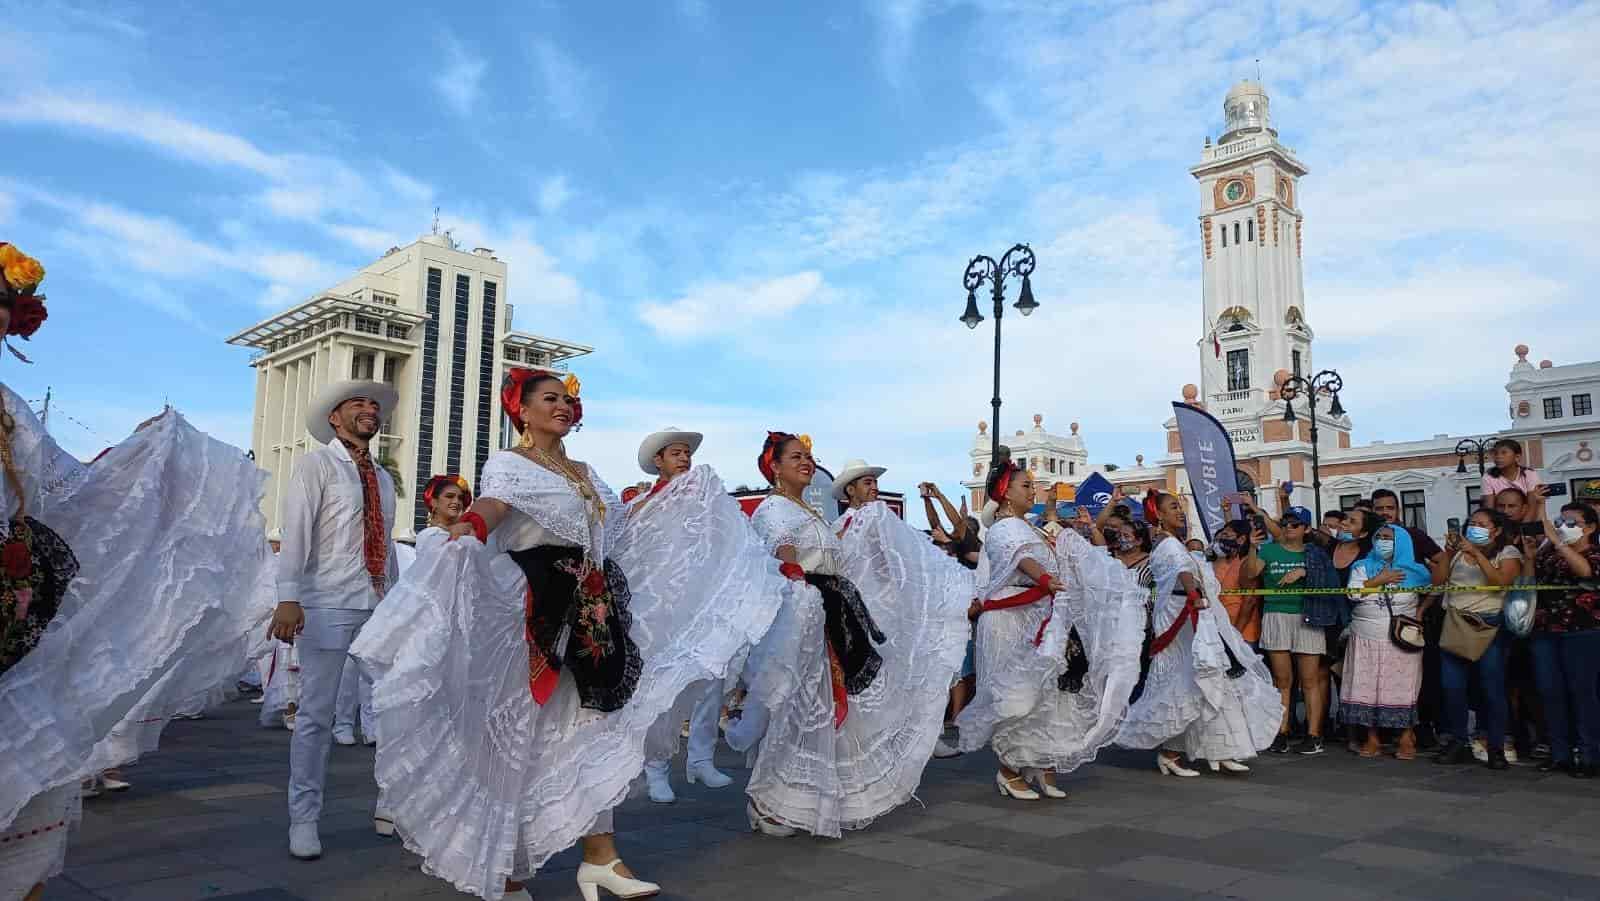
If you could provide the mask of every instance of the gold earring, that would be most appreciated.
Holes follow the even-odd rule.
[[[524,425],[518,444],[519,447],[525,449],[531,448],[535,445],[531,435],[531,430]]]

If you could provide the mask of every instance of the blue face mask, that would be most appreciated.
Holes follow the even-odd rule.
[[[1393,539],[1380,539],[1373,541],[1374,550],[1379,558],[1386,561],[1392,561],[1394,557],[1395,547],[1395,543]]]
[[[1487,546],[1491,541],[1490,530],[1485,527],[1474,525],[1469,525],[1464,531],[1465,538],[1471,543],[1478,546]]]
[[[1352,533],[1347,530],[1343,530],[1341,529],[1335,533],[1335,538],[1339,541],[1344,542],[1353,541],[1354,537]]]

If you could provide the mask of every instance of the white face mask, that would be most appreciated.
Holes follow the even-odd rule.
[[[1578,542],[1585,536],[1581,526],[1569,526],[1563,525],[1556,528],[1556,532],[1563,545],[1569,545]]]
[[[1379,558],[1385,561],[1393,561],[1395,550],[1395,543],[1393,539],[1378,539],[1373,542],[1374,550]]]

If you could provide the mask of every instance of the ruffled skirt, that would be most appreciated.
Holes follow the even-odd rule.
[[[10,826],[0,831],[0,901],[19,901],[34,887],[60,874],[63,870],[69,835],[81,817],[80,789],[76,783],[55,788],[36,796],[24,806]]]
[[[1198,634],[1192,647],[1199,676],[1197,683],[1206,701],[1206,710],[1185,729],[1178,741],[1165,743],[1167,748],[1181,751],[1186,757],[1211,761],[1249,759],[1272,744],[1280,726],[1283,710],[1281,696],[1272,681],[1269,669],[1244,641],[1228,619],[1225,609],[1214,603],[1201,612]],[[1246,671],[1234,677],[1228,673],[1232,663],[1224,649],[1225,645]]]
[[[32,798],[55,787],[75,784],[94,770],[115,766],[154,746],[158,728],[189,700],[235,678],[258,615],[256,586],[270,557],[258,504],[261,473],[238,449],[208,438],[171,413],[105,454],[68,493],[53,498],[40,517],[72,547],[81,567],[57,615],[37,647],[0,678],[0,829],[6,828]]]

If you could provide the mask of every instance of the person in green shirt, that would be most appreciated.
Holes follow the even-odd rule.
[[[1327,699],[1326,677],[1320,662],[1326,651],[1325,629],[1305,625],[1302,594],[1269,594],[1264,597],[1260,647],[1266,654],[1275,684],[1283,700],[1285,713],[1277,738],[1269,750],[1281,754],[1290,752],[1289,732],[1293,685],[1298,675],[1307,707],[1308,739],[1295,750],[1304,755],[1321,754],[1325,748],[1321,734]],[[1303,583],[1306,577],[1307,536],[1311,524],[1309,510],[1292,506],[1278,523],[1277,540],[1254,549],[1246,564],[1247,575],[1260,576],[1264,588],[1274,591]]]

